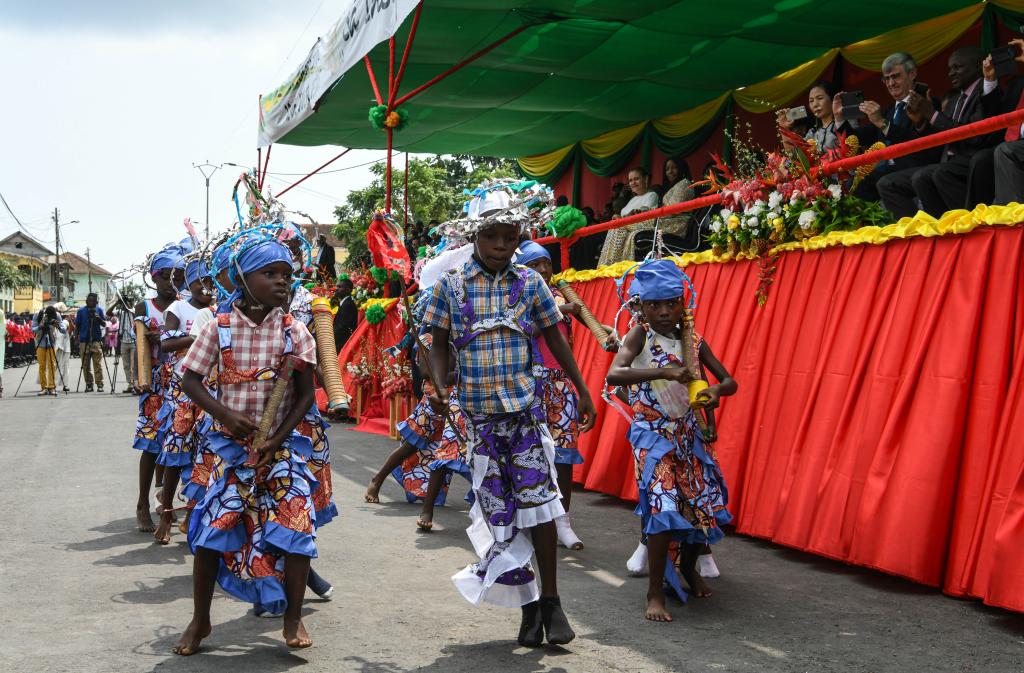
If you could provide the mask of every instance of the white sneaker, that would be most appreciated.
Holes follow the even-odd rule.
[[[563,514],[555,519],[557,536],[559,545],[573,550],[581,550],[585,547],[582,542],[576,535],[572,529],[570,520],[568,514]]]
[[[720,576],[720,572],[711,553],[699,555],[697,561],[697,570],[699,575],[704,578],[717,578]]]
[[[648,550],[646,545],[641,541],[632,555],[628,560],[626,565],[629,576],[636,577],[648,576]]]

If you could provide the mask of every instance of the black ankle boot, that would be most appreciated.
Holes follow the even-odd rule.
[[[547,640],[550,644],[559,645],[567,644],[575,638],[575,634],[562,610],[559,597],[540,597],[540,605],[541,619],[547,636]]]
[[[541,617],[541,604],[535,601],[522,606],[522,620],[517,641],[520,645],[528,647],[538,647],[542,645],[544,636],[543,625]]]

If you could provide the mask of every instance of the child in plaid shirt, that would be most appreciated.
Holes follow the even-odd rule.
[[[272,237],[257,232],[242,241],[229,262],[231,280],[237,289],[218,308],[217,320],[204,325],[182,363],[185,371],[182,386],[186,394],[215,419],[208,437],[209,445],[222,461],[222,472],[192,513],[188,538],[195,555],[193,570],[194,615],[173,651],[182,655],[192,655],[211,631],[210,609],[215,579],[226,592],[284,616],[284,637],[288,647],[301,648],[313,645],[301,621],[301,606],[311,558],[316,556],[315,512],[311,493],[319,486],[307,463],[312,453],[312,442],[295,431],[313,402],[313,369],[316,363],[315,343],[307,328],[281,309],[289,301],[292,278],[292,257],[287,247]],[[294,358],[295,372],[267,439],[257,447],[252,440],[286,357]],[[209,395],[202,380],[218,367],[218,398]]]
[[[520,224],[512,219],[485,215],[475,236],[473,257],[467,264],[442,274],[425,309],[424,323],[432,328],[433,347],[428,357],[434,373],[449,371],[449,349],[436,346],[451,341],[458,353],[458,397],[467,419],[468,451],[475,501],[471,511],[470,537],[481,559],[452,577],[466,600],[523,608],[518,643],[535,648],[543,643],[564,644],[576,637],[561,608],[556,583],[556,518],[564,514],[557,485],[553,443],[545,422],[540,391],[542,376],[533,338],[539,332],[579,392],[581,431],[588,431],[594,423],[594,406],[568,345],[557,326],[562,317],[550,291],[536,271],[510,264],[520,239]],[[437,411],[447,406],[447,395],[441,390],[431,398]],[[530,562],[535,550],[540,573],[540,590]],[[487,208],[473,205],[474,212]]]

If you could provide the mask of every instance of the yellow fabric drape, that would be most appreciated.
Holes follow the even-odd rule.
[[[564,158],[573,148],[574,143],[551,152],[523,157],[519,157],[517,160],[522,169],[530,175],[546,175],[555,169]]]
[[[979,20],[984,9],[984,3],[979,3],[946,15],[938,17],[890,31],[880,36],[849,45],[841,50],[842,55],[853,64],[862,69],[880,72],[882,61],[889,55],[897,51],[905,51],[913,55],[919,64],[927,61],[943,50]]]
[[[1005,206],[980,205],[971,211],[961,210],[949,211],[937,219],[920,211],[912,218],[903,218],[895,223],[881,227],[869,226],[851,231],[840,231],[775,246],[770,253],[818,250],[835,246],[876,245],[899,239],[964,234],[983,226],[1013,226],[1024,223],[1024,205],[1013,203]],[[567,270],[553,277],[553,281],[583,282],[600,278],[618,278],[638,263],[629,260],[591,270]],[[754,255],[741,253],[735,257],[728,254],[716,256],[709,250],[696,253],[687,253],[671,259],[681,266],[729,262],[738,259],[755,259]]]
[[[697,132],[713,119],[729,96],[731,92],[726,92],[717,98],[691,109],[652,121],[652,124],[657,132],[665,136],[676,138],[690,135]]]
[[[750,112],[761,113],[773,110],[804,92],[816,81],[836,56],[838,49],[831,49],[821,56],[768,80],[737,90],[732,94],[738,105]]]
[[[642,131],[647,122],[645,121],[628,127],[608,132],[581,143],[583,149],[589,156],[597,158],[604,158],[617,153],[636,138]]]
[[[989,3],[1014,12],[1024,12],[1024,0],[989,0]]]

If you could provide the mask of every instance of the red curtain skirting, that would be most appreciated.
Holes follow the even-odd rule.
[[[971,234],[782,254],[766,306],[756,304],[759,269],[757,262],[700,265],[688,269],[698,291],[697,328],[739,383],[739,395],[726,399],[719,413],[720,440],[717,446],[738,531],[809,552],[903,576],[954,595],[980,597],[991,604],[1024,612],[1024,436],[1024,274],[1021,263],[1024,228],[980,228]],[[573,348],[598,409],[597,426],[579,443],[586,460],[574,474],[586,488],[636,500],[633,461],[626,437],[626,420],[598,399],[611,357],[579,326]],[[619,305],[612,280],[575,283],[576,291],[603,322],[611,322]],[[401,326],[394,311],[380,327],[361,326],[341,357],[369,342],[387,346],[397,341]],[[378,391],[371,394],[365,410],[387,416]]]
[[[767,305],[758,308],[755,298],[759,272],[757,262],[702,265],[688,269],[698,291],[697,328],[739,383],[739,395],[725,400],[720,411],[718,454],[729,486],[730,504],[738,531],[802,550],[900,575],[959,596],[977,596],[992,604],[1024,612],[1024,426],[1024,275],[1021,264],[1024,229],[982,228],[968,235],[926,238],[781,255]],[[636,490],[624,419],[606,404],[599,405],[597,427],[580,441],[587,463],[577,466],[576,477],[586,488],[636,500]],[[575,352],[593,396],[600,394],[611,357],[578,328]],[[611,279],[575,284],[581,299],[607,324],[620,305]]]

